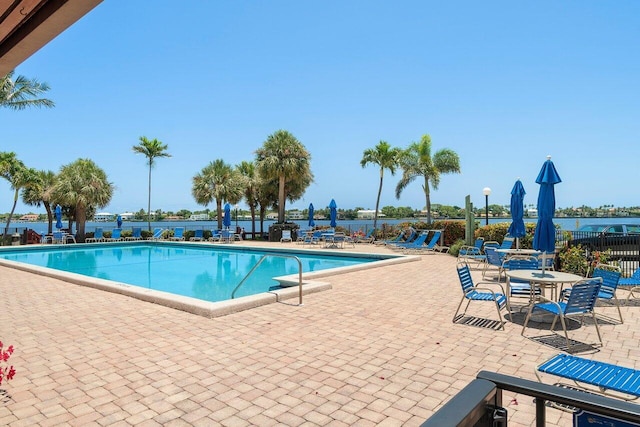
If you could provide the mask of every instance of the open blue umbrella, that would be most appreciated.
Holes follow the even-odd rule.
[[[336,203],[334,199],[332,199],[329,205],[330,213],[330,226],[335,228],[336,226],[337,212],[337,207]]]
[[[56,205],[54,213],[56,219],[56,223],[55,227],[58,229],[62,229],[63,228],[62,219],[62,210],[60,204]]]
[[[117,215],[116,224],[117,222],[117,228],[121,228],[122,224],[122,219],[121,215]]]
[[[526,231],[523,219],[524,211],[524,205],[523,201],[526,193],[520,180],[518,179],[514,185],[513,189],[511,191],[511,199],[510,206],[512,221],[508,229],[508,234],[512,237],[516,238],[516,249],[519,249],[519,238],[524,237],[526,233]]]
[[[538,220],[533,241],[533,248],[544,253],[555,253],[555,228],[552,220],[555,212],[555,202],[554,185],[561,182],[560,178],[551,159],[551,156],[547,156],[547,160],[544,164],[536,180],[540,187],[537,205],[538,213]],[[546,262],[543,259],[543,271]]]
[[[313,227],[315,226],[314,215],[314,207],[312,203],[310,203],[308,210],[308,223],[309,227]]]
[[[224,206],[224,210],[223,223],[224,227],[229,228],[231,225],[231,205],[227,202]]]

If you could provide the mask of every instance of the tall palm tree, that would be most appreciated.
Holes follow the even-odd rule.
[[[41,83],[34,79],[29,79],[20,75],[13,79],[14,71],[12,71],[0,79],[0,106],[10,108],[16,110],[21,110],[30,107],[54,107],[54,102],[45,98],[37,98],[42,94],[50,89],[46,83]]]
[[[31,168],[26,167],[22,161],[17,158],[14,152],[2,152],[0,155],[0,176],[8,181],[13,191],[14,189],[14,198],[12,208],[7,220],[4,232],[4,237],[8,236],[8,232],[18,199],[20,190],[33,184],[37,178],[37,171]]]
[[[55,182],[56,174],[52,171],[46,171],[42,170],[37,172],[37,179],[29,186],[24,189],[22,193],[22,199],[25,204],[37,206],[43,205],[47,213],[48,223],[48,233],[51,234],[53,227],[53,212],[51,207],[53,186]]]
[[[206,166],[197,174],[193,177],[192,194],[197,203],[205,206],[215,200],[216,201],[218,228],[222,230],[222,202],[225,200],[231,203],[237,203],[242,197],[245,184],[245,180],[243,176],[230,165],[226,163],[221,159],[217,159]]]
[[[77,227],[76,241],[85,242],[85,226],[88,215],[94,208],[104,208],[111,200],[115,186],[109,181],[105,172],[90,159],[79,159],[74,162],[62,167],[53,188],[53,197],[63,205],[70,207],[74,210]]]
[[[262,176],[268,181],[277,178],[278,180],[278,223],[284,223],[285,219],[286,184],[300,176],[306,175],[312,178],[310,167],[311,156],[302,143],[297,140],[290,132],[283,130],[278,130],[267,138],[262,147],[256,151],[256,161],[257,167]]]
[[[155,158],[166,157],[172,157],[166,150],[168,149],[168,145],[161,142],[156,139],[150,140],[143,136],[139,137],[140,143],[132,147],[135,154],[142,154],[147,157],[147,163],[149,167],[148,178],[148,207],[147,212],[148,230],[151,231],[150,218],[151,192],[151,171],[155,163]]]
[[[400,160],[400,165],[403,170],[403,175],[396,187],[396,197],[399,199],[402,192],[409,184],[419,177],[424,179],[422,186],[425,195],[427,214],[427,223],[432,223],[431,212],[430,187],[436,190],[440,184],[440,174],[456,173],[460,173],[460,162],[458,154],[450,149],[440,149],[431,156],[432,147],[430,135],[422,135],[421,141],[411,143],[409,147],[401,153]]]
[[[397,148],[392,148],[388,142],[381,140],[374,148],[366,149],[363,154],[363,157],[360,163],[363,168],[370,164],[374,164],[380,166],[380,179],[375,208],[373,229],[377,231],[377,224],[379,205],[383,184],[384,170],[389,169],[390,173],[394,176],[397,167],[401,150]]]

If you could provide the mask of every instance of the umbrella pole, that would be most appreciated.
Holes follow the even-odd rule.
[[[541,256],[542,258],[542,274],[544,277],[545,272],[546,262],[546,251],[543,251]]]

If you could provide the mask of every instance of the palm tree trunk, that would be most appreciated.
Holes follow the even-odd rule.
[[[279,201],[278,206],[278,223],[285,223],[285,176],[280,174],[279,180],[279,184],[278,197]]]
[[[17,187],[15,190],[14,198],[14,202],[10,213],[7,219],[7,221],[4,233],[5,240],[8,234],[8,231],[12,217],[16,207],[19,193],[19,189]]]
[[[220,231],[223,227],[222,222],[222,199],[216,199],[217,215],[218,228]]]
[[[150,213],[151,193],[151,170],[152,166],[150,160],[149,164],[148,185],[148,208],[147,213],[148,229],[149,233],[151,231],[150,218]]]
[[[52,233],[53,224],[52,226],[53,220],[53,213],[51,209],[51,206],[49,202],[44,202],[44,206],[47,213],[48,223],[48,235]]]
[[[426,202],[427,216],[427,223],[430,224],[432,223],[431,212],[430,193],[429,182],[428,178],[425,177],[425,182],[423,188],[423,189],[425,193]]]
[[[85,243],[85,236],[86,214],[86,208],[82,207],[77,207],[75,211],[75,215],[77,226],[76,240],[80,243]]]
[[[383,178],[384,170],[382,167],[380,170],[380,182],[377,197],[374,215],[374,220],[373,227],[375,231],[377,228],[378,211],[379,207],[379,203],[383,186]]]

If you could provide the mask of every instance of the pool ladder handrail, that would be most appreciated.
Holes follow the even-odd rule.
[[[299,270],[298,274],[299,300],[299,305],[302,306],[303,305],[302,298],[302,265],[301,261],[297,256],[291,255],[269,254],[264,254],[259,260],[245,276],[234,289],[231,295],[231,299],[235,299],[235,293],[248,278],[259,266],[264,260],[267,256],[268,257],[291,258],[296,260],[298,264]]]

